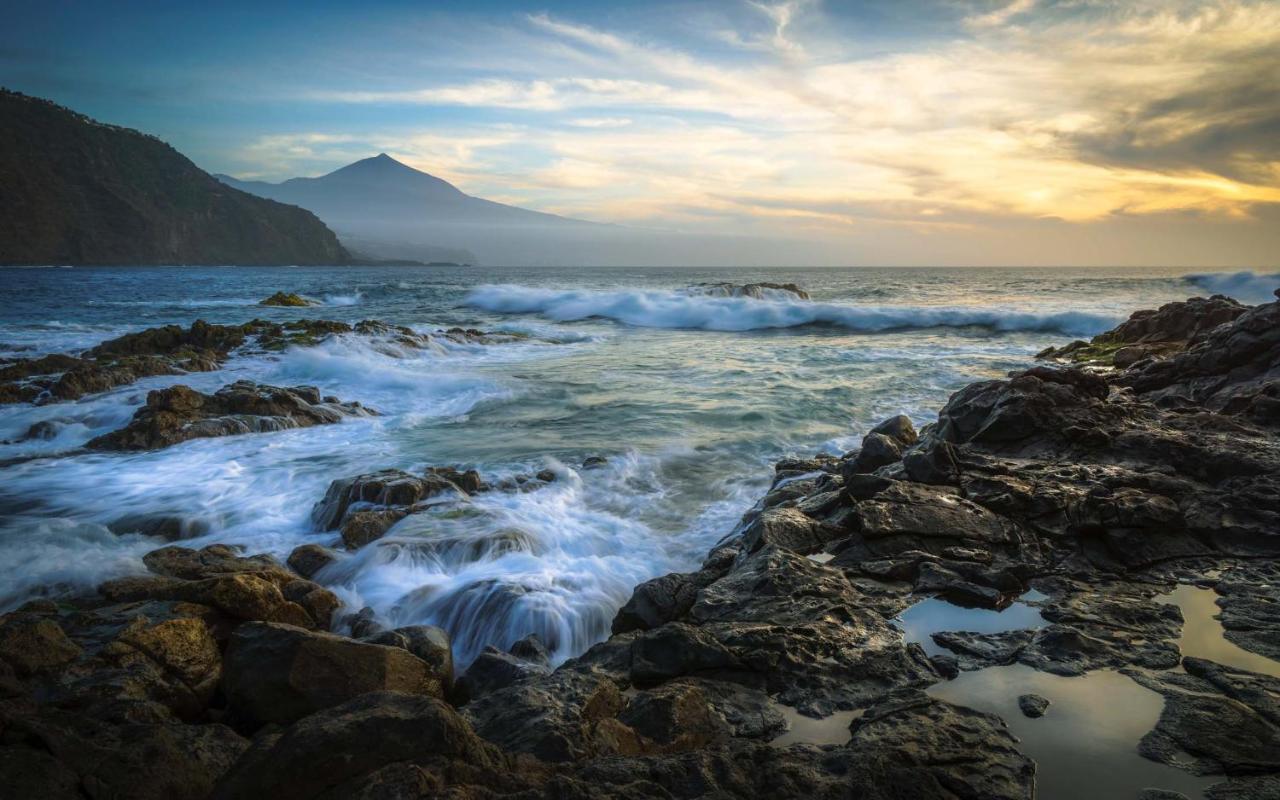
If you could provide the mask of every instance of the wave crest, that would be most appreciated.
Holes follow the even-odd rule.
[[[862,332],[949,327],[980,327],[995,331],[1037,331],[1079,336],[1097,334],[1119,322],[1119,318],[1109,315],[1077,311],[1037,313],[995,308],[927,306],[861,306],[826,303],[802,303],[686,294],[672,291],[629,290],[606,292],[579,290],[553,290],[511,285],[493,285],[474,288],[464,302],[473,307],[502,314],[537,314],[558,322],[603,318],[638,327],[738,331],[818,325],[831,325]]]
[[[1280,287],[1280,272],[1272,273],[1259,273],[1247,270],[1230,273],[1203,273],[1186,275],[1184,280],[1209,293],[1226,295],[1244,303],[1258,304],[1268,302],[1275,299],[1274,291]]]

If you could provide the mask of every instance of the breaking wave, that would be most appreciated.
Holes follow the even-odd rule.
[[[364,296],[361,291],[357,290],[349,294],[326,294],[323,298],[324,305],[338,307],[354,306],[360,304]]]
[[[1244,303],[1255,304],[1268,302],[1275,299],[1274,291],[1280,287],[1280,273],[1259,273],[1251,271],[1240,271],[1232,273],[1206,273],[1186,275],[1184,280],[1209,293],[1226,295]]]
[[[948,306],[863,306],[825,303],[691,295],[682,292],[629,290],[606,292],[579,290],[553,290],[511,285],[478,286],[465,297],[468,305],[492,312],[510,314],[536,314],[560,322],[602,317],[636,327],[738,331],[818,325],[833,325],[861,332],[948,327],[980,327],[995,331],[1027,331],[1054,332],[1075,336],[1088,336],[1110,328],[1121,320],[1117,316],[1079,311],[1043,313],[1007,309]]]

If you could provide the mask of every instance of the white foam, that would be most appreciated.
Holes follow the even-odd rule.
[[[1280,273],[1261,273],[1250,271],[1193,274],[1185,276],[1186,281],[1211,294],[1223,294],[1245,303],[1252,304],[1266,303],[1276,299],[1274,291],[1280,288]]]
[[[142,570],[141,555],[161,545],[154,539],[137,535],[116,536],[100,524],[64,519],[18,516],[7,518],[0,527],[0,569],[6,577],[0,588],[0,613],[10,610],[34,596],[90,592],[103,581]]]
[[[741,497],[726,498],[732,510],[716,508],[715,519],[699,518],[678,532],[661,532],[633,509],[654,505],[666,487],[649,483],[662,458],[632,454],[611,459],[608,466],[580,473],[555,462],[547,462],[559,477],[552,484],[531,492],[493,492],[476,496],[470,505],[412,515],[398,524],[383,538],[328,568],[321,577],[333,585],[351,609],[369,605],[386,625],[436,624],[450,631],[458,664],[464,668],[487,644],[505,648],[530,633],[537,633],[558,663],[608,636],[611,620],[639,582],[687,566],[693,553],[704,553],[724,525],[724,517],[742,514]]]
[[[323,301],[325,305],[339,307],[354,306],[359,304],[362,300],[364,295],[361,291],[357,290],[348,294],[328,294],[323,297]]]
[[[840,326],[854,331],[873,332],[913,328],[980,327],[996,331],[1039,331],[1081,336],[1102,332],[1120,321],[1118,316],[1077,311],[1035,313],[1011,309],[952,306],[870,306],[696,295],[675,291],[629,290],[605,292],[578,290],[555,290],[509,285],[493,285],[474,288],[465,300],[471,306],[498,313],[515,314],[536,314],[560,322],[602,317],[639,327],[740,331],[822,324]]]

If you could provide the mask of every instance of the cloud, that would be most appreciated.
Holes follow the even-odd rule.
[[[633,123],[632,119],[624,117],[581,117],[568,120],[568,124],[578,127],[591,128],[617,128],[629,126]]]
[[[967,17],[964,21],[967,26],[974,28],[986,28],[999,27],[1005,25],[1013,18],[1028,12],[1035,8],[1038,0],[1014,0],[987,13]]]
[[[730,35],[718,23],[705,34],[737,45],[733,57],[539,14],[523,19],[529,67],[519,73],[450,79],[428,86],[312,93],[308,97],[329,102],[485,110],[499,120],[436,123],[427,139],[394,132],[365,137],[425,168],[459,179],[466,189],[564,213],[647,224],[802,226],[844,236],[849,229],[888,224],[915,230],[971,229],[999,219],[1056,220],[1078,225],[1186,212],[1223,219],[1247,219],[1280,198],[1280,5],[1234,0],[1191,5],[1157,0],[1119,6],[1082,3],[1050,6],[1017,0],[961,18],[953,35],[864,52],[852,48],[815,2],[748,3]],[[271,145],[281,152],[315,155],[351,142],[279,142]]]

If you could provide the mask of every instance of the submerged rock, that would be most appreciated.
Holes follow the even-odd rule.
[[[92,439],[87,447],[101,450],[144,450],[159,449],[192,439],[275,431],[340,422],[343,418],[377,415],[375,411],[356,402],[342,403],[330,398],[322,398],[315,387],[282,388],[238,380],[210,395],[179,385],[150,392],[145,406],[137,411],[127,427]]]

